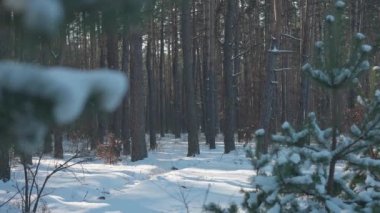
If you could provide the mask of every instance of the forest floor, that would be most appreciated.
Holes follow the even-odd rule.
[[[55,174],[48,182],[41,202],[39,206],[39,212],[120,212],[143,213],[166,212],[203,212],[202,205],[212,202],[225,206],[231,203],[241,204],[244,196],[241,189],[249,189],[251,185],[251,179],[254,174],[250,161],[245,155],[245,151],[241,144],[237,144],[237,149],[229,154],[223,154],[222,137],[218,140],[216,149],[211,151],[202,139],[200,143],[201,154],[195,157],[185,157],[187,152],[187,144],[185,135],[180,139],[175,139],[169,135],[158,140],[158,150],[150,151],[147,159],[132,163],[128,157],[114,164],[105,164],[102,159],[94,158],[84,163],[76,165],[66,170]],[[22,166],[14,165],[12,169],[13,180],[4,183],[0,182],[0,205],[14,195],[18,194],[9,202],[0,208],[0,212],[20,212],[21,204],[21,195],[16,193],[23,189],[23,177]],[[38,175],[40,186],[47,173],[62,162],[45,156],[41,162],[41,167]],[[67,153],[66,158],[71,156]]]

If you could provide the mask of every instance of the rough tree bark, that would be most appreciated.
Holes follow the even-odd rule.
[[[224,54],[223,66],[225,99],[225,106],[224,113],[225,117],[224,122],[224,152],[227,153],[235,149],[234,133],[235,131],[235,94],[234,90],[233,63],[233,22],[235,14],[235,5],[234,0],[227,0],[227,6],[225,18],[225,32],[223,48]]]
[[[112,18],[105,19],[108,21],[105,25],[106,36],[107,56],[107,66],[108,68],[118,70],[119,68],[119,58],[118,37],[116,19],[112,15],[108,15],[109,17],[113,17]],[[117,138],[121,138],[121,106],[119,106],[109,117],[109,131],[114,134]]]
[[[174,5],[173,18],[173,31],[172,29],[173,45],[172,47],[173,49],[172,70],[173,74],[174,96],[174,132],[175,138],[180,138],[181,128],[182,124],[181,123],[181,101],[182,103],[181,94],[181,82],[182,76],[179,69],[178,68],[178,59],[179,61],[178,52],[178,28],[177,9],[177,5]]]
[[[302,24],[301,25],[302,29],[301,30],[302,35],[301,36],[302,40],[300,40],[300,62],[301,62],[300,66],[302,66],[306,63],[308,58],[307,55],[309,51],[309,46],[310,28],[309,24],[311,16],[310,17],[310,12],[309,8],[310,8],[308,0],[306,0],[304,6],[301,11]],[[307,114],[309,110],[309,99],[310,87],[310,83],[307,77],[302,72],[301,74],[301,84],[300,105],[300,109],[298,119],[298,126],[301,127],[305,121],[307,117]]]
[[[63,159],[63,135],[62,130],[57,127],[54,130],[54,158],[61,159]]]
[[[152,49],[151,48],[152,43],[152,39],[150,35],[148,35],[148,40],[146,50],[146,67],[148,78],[148,99],[149,127],[150,149],[152,150],[156,149],[157,144],[156,139],[156,125],[155,127],[156,119],[156,100],[155,85],[154,76],[151,63],[152,63],[151,56]]]
[[[208,31],[205,35],[206,39],[206,46],[207,61],[207,65],[205,70],[206,92],[206,123],[205,128],[206,142],[211,150],[216,148],[215,142],[216,132],[216,121],[217,117],[216,106],[215,70],[215,35],[215,0],[209,0],[208,5],[205,7],[208,8],[208,14],[206,14],[207,18],[206,20],[206,24]]]
[[[160,133],[161,137],[164,137],[165,132],[166,128],[165,123],[166,118],[165,117],[165,101],[164,74],[164,62],[165,60],[164,43],[165,45],[164,38],[164,10],[163,6],[161,6],[161,10],[160,31],[160,48],[159,69],[159,86],[160,92],[159,94],[160,98],[159,100],[160,104],[159,109],[160,107]]]
[[[125,97],[123,101],[122,108],[122,112],[121,133],[121,138],[123,145],[123,155],[129,155],[131,152],[130,130],[130,125],[129,121],[130,115],[129,111],[130,109],[129,105],[129,101],[127,97]],[[122,69],[127,75],[129,72],[130,58],[129,39],[127,35],[124,35],[123,41],[122,64]]]
[[[9,154],[9,150],[7,146],[0,146],[0,180],[2,180],[4,182],[8,181],[10,178],[10,169],[9,158],[10,158]]]
[[[131,161],[136,161],[141,160],[147,157],[147,150],[145,138],[145,117],[146,109],[145,111],[146,90],[145,92],[146,86],[145,77],[143,69],[142,48],[142,38],[141,29],[138,27],[133,27],[131,35],[131,84],[130,88],[131,100],[131,132],[132,146]]]
[[[4,59],[9,52],[9,44],[10,38],[9,29],[6,22],[10,21],[10,14],[4,11],[2,7],[4,6],[0,4],[0,59]],[[5,145],[4,141],[0,141],[0,180],[4,181],[4,182],[9,180],[10,178],[10,164],[9,147]]]
[[[275,53],[270,51],[268,53],[267,67],[266,70],[266,77],[264,85],[264,91],[263,98],[264,98],[260,113],[260,121],[259,126],[264,129],[267,130],[269,129],[273,111],[274,111],[274,98],[276,86],[273,81],[274,81],[275,77],[274,69],[275,57]],[[263,143],[261,147],[257,147],[258,151],[262,153],[267,153],[268,147],[268,140],[266,140],[264,144]],[[274,50],[279,47],[277,47],[277,39],[273,38],[271,43],[270,50]]]
[[[198,128],[196,111],[195,94],[193,67],[192,35],[191,12],[191,5],[192,1],[186,0],[181,0],[181,36],[182,40],[183,60],[184,67],[183,70],[184,77],[185,91],[187,101],[186,114],[187,118],[188,140],[188,151],[187,156],[194,156],[199,153]]]

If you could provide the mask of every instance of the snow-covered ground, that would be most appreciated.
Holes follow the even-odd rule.
[[[187,148],[186,137],[178,139],[168,136],[158,141],[159,145],[157,151],[150,151],[148,158],[142,161],[132,162],[126,158],[114,165],[104,164],[103,160],[95,159],[56,174],[50,179],[44,192],[46,193],[39,206],[40,212],[130,212],[135,213],[166,212],[202,212],[202,207],[205,203],[214,202],[224,206],[233,202],[240,204],[243,198],[242,189],[248,189],[251,185],[251,178],[254,173],[249,160],[245,156],[245,151],[241,145],[237,144],[237,150],[229,154],[223,154],[223,142],[217,142],[217,150],[210,150],[201,140],[201,155],[194,157],[186,157]],[[12,169],[14,179],[6,183],[0,183],[0,205],[17,192],[17,188],[21,188],[23,182],[22,169],[19,165]],[[20,212],[21,199],[17,195],[11,202],[0,208],[0,212]],[[44,178],[44,171],[49,170],[61,162],[47,157],[42,161],[40,175]]]

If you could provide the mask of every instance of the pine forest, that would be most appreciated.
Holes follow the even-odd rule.
[[[230,212],[379,212],[380,206],[380,1],[373,0],[97,0],[0,0],[0,181],[0,212]]]

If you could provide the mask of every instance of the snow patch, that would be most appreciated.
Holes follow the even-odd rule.
[[[334,22],[335,21],[335,17],[332,15],[327,15],[326,17],[326,21],[330,23]]]
[[[369,53],[372,49],[372,46],[371,46],[367,44],[363,44],[361,47],[361,51],[365,53]]]
[[[365,39],[366,37],[364,34],[360,33],[356,33],[355,38],[360,41]]]
[[[315,43],[315,47],[319,49],[323,48],[324,43],[322,41],[318,41]]]
[[[375,98],[376,97],[378,102],[380,102],[380,90],[376,90],[375,94]]]
[[[336,1],[335,6],[340,9],[344,8],[346,4],[344,4],[346,3],[340,0],[338,1]]]
[[[130,162],[129,158],[123,156],[123,160],[114,165],[104,164],[102,160],[94,160],[72,167],[69,172],[58,173],[50,179],[46,186],[46,195],[43,199],[47,210],[54,213],[79,212],[85,213],[100,212],[134,212],[138,213],[169,212],[186,212],[185,202],[191,212],[204,212],[203,205],[212,202],[220,204],[225,208],[232,202],[239,204],[245,197],[241,190],[252,190],[251,178],[254,174],[250,160],[245,157],[245,153],[242,145],[237,144],[236,150],[238,154],[224,154],[223,141],[216,140],[216,149],[210,151],[207,145],[200,145],[201,154],[194,158],[185,157],[187,149],[187,140],[177,141],[173,138],[166,137],[158,139],[159,149],[155,151],[150,151],[148,158],[137,162]],[[13,179],[6,183],[0,182],[0,205],[17,192],[16,183],[22,188],[23,171],[21,166],[12,167]],[[39,173],[43,179],[46,173],[64,161],[44,156]],[[8,204],[0,208],[0,212],[19,213],[20,209],[21,197],[18,195]],[[43,204],[36,212],[42,212]],[[170,170],[174,166],[179,170]],[[104,196],[104,200],[97,199]],[[251,193],[252,199],[256,198]],[[33,158],[35,163],[37,158]]]
[[[285,179],[285,182],[288,183],[298,185],[303,185],[312,184],[313,182],[312,178],[308,175],[303,175],[305,176],[298,176]]]
[[[271,192],[277,189],[278,188],[277,177],[271,176],[258,176],[254,178],[254,184],[261,187],[264,192]]]
[[[277,202],[273,207],[269,209],[267,213],[280,213],[281,211],[280,210],[280,206]]]
[[[259,129],[255,131],[255,135],[258,136],[264,136],[265,134],[265,130],[263,129]]]
[[[359,68],[362,70],[366,70],[370,69],[370,64],[368,60],[366,60],[361,63]]]
[[[301,160],[301,158],[299,154],[297,153],[293,153],[290,157],[290,161],[294,163],[294,164],[298,164]]]

